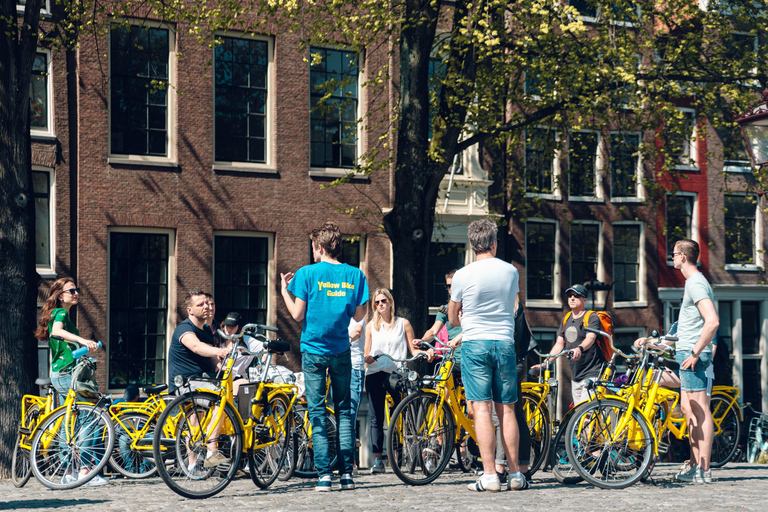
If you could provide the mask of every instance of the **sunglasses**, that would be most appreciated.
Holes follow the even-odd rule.
[[[80,292],[80,288],[70,288],[72,289],[63,290],[62,293],[69,293],[73,295],[77,293],[78,295]]]
[[[446,284],[445,287],[447,290],[451,290],[452,285],[450,284]]]
[[[577,297],[575,298],[579,298],[583,297],[577,294],[576,294],[571,293],[567,295],[567,298],[572,298]]]
[[[374,305],[376,306],[380,304],[386,304],[388,303],[388,299],[384,298],[386,299],[376,300],[374,301]]]

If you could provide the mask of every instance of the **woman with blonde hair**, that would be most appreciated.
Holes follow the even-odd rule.
[[[415,336],[409,320],[396,316],[394,300],[389,290],[380,288],[373,293],[372,307],[373,311],[372,319],[366,327],[366,337],[364,355],[367,366],[365,384],[369,400],[371,425],[371,441],[376,462],[371,469],[372,474],[385,472],[382,457],[384,438],[385,407],[387,391],[391,395],[396,405],[400,402],[400,394],[392,389],[389,383],[389,374],[397,368],[396,364],[388,358],[384,357],[374,360],[374,355],[387,354],[396,359],[403,359],[408,357],[410,346]]]

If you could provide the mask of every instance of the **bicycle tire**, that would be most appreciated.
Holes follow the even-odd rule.
[[[567,418],[564,418],[553,441],[550,452],[550,456],[552,472],[557,481],[566,485],[574,485],[583,481],[583,477],[579,474],[569,460],[566,447],[566,434],[568,422]]]
[[[157,473],[156,463],[139,450],[131,449],[131,445],[138,432],[143,429],[147,422],[151,422],[151,418],[148,414],[137,412],[125,412],[118,415],[119,421],[114,421],[115,435],[116,442],[110,458],[110,464],[115,471],[128,478],[135,479],[144,479],[152,476]],[[151,433],[154,429],[150,428],[147,433]]]
[[[723,466],[733,459],[737,451],[741,433],[741,425],[736,408],[739,406],[734,402],[733,406],[730,406],[732,401],[722,396],[711,396],[710,409],[713,415],[713,422],[715,422],[715,433],[713,439],[710,463],[712,467],[718,468]],[[722,414],[718,411],[726,411]],[[719,432],[717,432],[719,424]]]
[[[221,397],[217,394],[198,391],[193,391],[175,398],[165,409],[158,420],[153,441],[153,457],[156,463],[158,474],[170,489],[181,496],[192,499],[202,499],[214,496],[227,487],[238,471],[243,447],[243,434],[238,413],[226,402],[218,428],[211,428],[212,416],[221,403]],[[213,467],[205,467],[204,459],[210,443],[215,443],[216,449],[230,459]]]
[[[466,446],[463,456],[461,452],[462,447],[461,445],[464,439],[469,437],[468,436],[463,428],[459,437],[460,443],[456,444],[455,449],[455,455],[459,469],[464,473],[472,473],[476,458],[469,450]]]
[[[395,474],[405,483],[411,485],[426,485],[435,480],[447,466],[454,448],[455,432],[453,417],[451,411],[446,403],[439,405],[439,398],[437,394],[420,392],[407,396],[397,407],[391,417],[386,441],[390,466]]]
[[[72,407],[68,422],[72,423],[67,428],[63,425],[70,410],[66,407],[59,408],[43,419],[32,440],[30,461],[34,475],[45,486],[54,489],[71,489],[83,485],[98,475],[107,463],[114,445],[114,427],[105,409],[89,404],[77,403]],[[74,431],[74,435],[67,443],[66,430]],[[78,472],[86,467],[91,470],[80,478]],[[67,474],[75,477],[73,481],[64,478]]]
[[[267,414],[262,420],[260,424],[254,425],[253,443],[262,442],[257,433],[258,427],[265,427],[269,430],[260,436],[267,437],[272,444],[258,449],[251,448],[248,452],[249,458],[249,472],[252,480],[256,486],[262,489],[268,488],[280,475],[283,471],[287,474],[292,474],[295,469],[295,450],[291,455],[292,461],[287,459],[290,450],[289,445],[292,440],[292,427],[293,413],[289,411],[290,399],[281,392],[270,398]]]
[[[294,475],[301,478],[314,478],[318,477],[318,472],[314,464],[314,447],[309,429],[310,427],[308,417],[305,423],[305,412],[308,410],[304,407],[294,408],[294,419],[295,429],[297,433],[296,464]],[[328,434],[329,444],[329,452],[331,460],[331,467],[336,467],[338,460],[335,440],[338,434],[337,425],[334,413],[331,409],[326,408],[326,430]]]
[[[566,439],[573,439],[572,443],[565,443],[569,459],[578,473],[590,484],[607,489],[618,489],[625,488],[641,480],[649,470],[653,460],[653,435],[650,427],[644,417],[636,410],[631,411],[631,418],[626,427],[617,432],[613,426],[627,411],[628,403],[617,399],[606,399],[587,402],[581,405],[569,422]]]
[[[531,393],[522,393],[522,404],[527,422],[530,435],[529,475],[533,475],[540,469],[542,465],[548,458],[552,440],[551,430],[550,415],[546,405],[539,397]]]
[[[12,460],[11,475],[12,482],[15,487],[20,488],[26,484],[32,475],[32,470],[30,460],[30,451],[21,446],[22,442],[29,444],[29,434],[22,433],[22,428],[31,433],[37,423],[40,410],[39,406],[35,404],[28,408],[20,426],[17,432]]]

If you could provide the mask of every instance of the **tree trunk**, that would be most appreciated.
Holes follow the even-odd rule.
[[[23,28],[17,32],[17,25],[9,26],[0,21],[0,133],[0,312],[0,374],[4,382],[0,389],[0,479],[8,476],[21,409],[20,401],[23,394],[33,391],[36,374],[37,345],[32,335],[36,322],[37,277],[35,267],[35,222],[31,175],[31,155],[29,105],[29,92],[32,66],[35,59],[40,0],[27,1]],[[0,17],[4,20],[16,20],[15,4],[4,1],[0,7]]]

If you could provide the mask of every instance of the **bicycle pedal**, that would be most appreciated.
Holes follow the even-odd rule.
[[[660,440],[658,443],[658,450],[659,454],[664,454],[668,453],[670,446],[670,444],[666,442]]]
[[[254,436],[262,440],[266,438],[269,439],[272,437],[268,426],[262,424],[258,424],[253,427]]]

